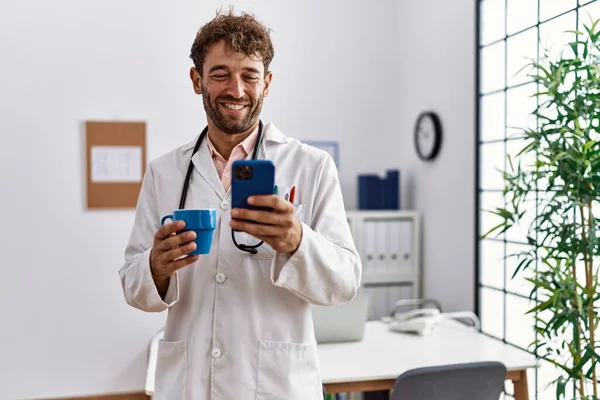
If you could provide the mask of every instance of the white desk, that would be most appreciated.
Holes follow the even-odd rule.
[[[377,321],[367,322],[364,338],[361,342],[322,344],[318,345],[322,379],[328,393],[392,390],[397,377],[404,372],[415,368],[459,363],[489,361],[501,361],[508,369],[507,379],[514,382],[516,400],[529,400],[526,369],[537,367],[537,362],[533,355],[497,340],[476,332],[472,329],[454,321],[445,321],[429,336],[418,336],[389,331],[384,323]]]

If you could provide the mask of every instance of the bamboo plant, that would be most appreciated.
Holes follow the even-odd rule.
[[[573,39],[554,60],[546,53],[526,65],[529,69],[528,75],[536,84],[537,107],[532,113],[537,122],[536,127],[521,130],[522,149],[512,160],[509,156],[506,169],[503,173],[505,206],[489,211],[499,216],[502,222],[482,236],[486,237],[519,228],[525,233],[529,250],[514,255],[518,260],[512,276],[519,274],[532,284],[531,299],[533,305],[528,312],[535,316],[536,339],[531,345],[532,351],[560,369],[561,375],[554,381],[557,399],[599,399],[598,378],[600,358],[600,339],[596,331],[599,321],[599,278],[600,244],[598,237],[600,205],[600,36],[598,21],[585,25],[581,31],[566,32]]]

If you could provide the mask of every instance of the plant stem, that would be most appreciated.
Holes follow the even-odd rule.
[[[586,250],[586,289],[590,300],[589,300],[587,309],[588,319],[588,324],[590,331],[590,348],[595,350],[595,334],[594,311],[594,296],[592,292],[593,284],[593,262],[590,254]],[[594,397],[598,398],[597,376],[594,359],[593,362],[592,360],[593,370],[592,369],[593,389]],[[588,218],[588,227],[590,233],[593,228],[593,219],[591,199],[587,201]],[[588,243],[585,237],[585,231],[584,234],[584,243]]]
[[[576,324],[576,331],[577,337],[575,341],[576,347],[576,353],[574,359],[574,365],[578,364],[581,357],[580,343],[581,335],[581,330],[580,321],[578,317]],[[578,376],[579,382],[579,387],[578,389],[581,397],[585,397],[585,388],[583,375],[580,371]],[[574,283],[574,291],[577,287],[577,278],[576,263],[573,263],[572,267],[572,271]],[[574,306],[577,307],[577,300],[575,296],[574,301]]]
[[[576,341],[577,347],[576,349],[577,353],[577,358],[575,361],[576,365],[580,361],[581,357],[580,343],[582,330],[581,327],[581,319],[577,317],[577,337]],[[582,223],[582,229],[581,233],[583,242],[587,244],[587,239],[585,219],[585,212],[583,206],[579,206],[580,215]],[[573,280],[573,289],[576,294],[577,288],[577,264],[575,259],[572,266]],[[581,397],[585,396],[585,390],[584,377],[582,372],[579,372],[579,390]],[[588,280],[588,275],[587,266],[588,262],[587,255],[587,251],[584,251],[585,258],[586,274],[586,283]],[[577,302],[577,298],[575,298],[575,307],[578,308]]]

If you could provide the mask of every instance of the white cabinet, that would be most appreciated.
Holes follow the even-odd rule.
[[[353,210],[346,213],[355,243],[361,257],[363,269],[361,291],[369,297],[369,319],[378,319],[389,313],[395,302],[401,299],[416,298],[421,298],[421,221],[420,214],[415,211],[399,211]]]

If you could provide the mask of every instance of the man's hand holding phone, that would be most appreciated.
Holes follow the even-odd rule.
[[[270,245],[275,251],[285,253],[293,254],[298,248],[301,242],[302,236],[302,225],[296,217],[294,208],[292,204],[275,195],[256,195],[248,197],[248,203],[253,206],[270,208],[273,211],[267,211],[239,208],[232,209],[231,214],[232,219],[230,225],[232,229],[245,232]]]

